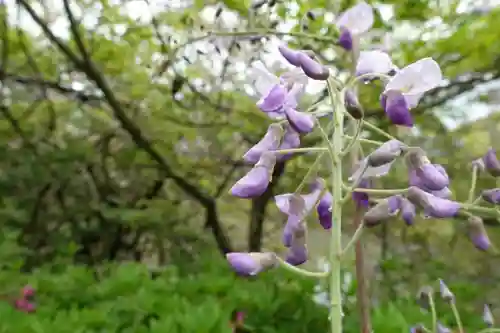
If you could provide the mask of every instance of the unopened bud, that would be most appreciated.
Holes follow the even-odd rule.
[[[491,147],[485,155],[484,154],[483,161],[486,169],[492,176],[496,177],[500,177],[500,162],[496,156],[496,151],[492,148]]]
[[[375,226],[395,215],[398,211],[400,207],[401,197],[397,195],[382,200],[377,204],[373,207],[368,210],[364,216],[363,219],[365,226],[370,227]]]
[[[418,147],[409,147],[406,155],[405,158],[406,163],[409,170],[412,170],[420,168],[425,164],[430,164],[430,162],[426,155],[425,151],[422,149]]]
[[[356,95],[353,91],[349,90],[346,90],[344,99],[345,105],[347,111],[353,118],[358,120],[363,118],[364,114],[363,108],[362,107]]]
[[[327,80],[330,74],[329,69],[316,61],[312,59],[307,55],[303,53],[299,54],[300,65],[305,74],[309,77],[315,80]]]
[[[368,165],[372,167],[377,167],[393,162],[396,158],[400,156],[403,150],[404,144],[397,140],[389,140],[383,144],[378,148],[371,153],[368,157]]]
[[[441,298],[446,301],[449,302],[453,302],[454,300],[454,295],[442,279],[439,279],[440,293]]]
[[[416,297],[417,299],[417,303],[421,308],[425,310],[429,310],[430,308],[430,300],[433,296],[433,291],[432,287],[428,286],[424,286],[419,289],[419,290]]]
[[[485,304],[483,310],[483,314],[482,318],[484,323],[489,327],[493,327],[494,323],[494,318],[490,308],[488,304]]]
[[[476,248],[480,250],[485,251],[489,248],[491,244],[487,233],[484,226],[483,222],[481,218],[476,216],[471,216],[468,220],[468,231],[470,239]]]
[[[495,204],[500,204],[500,188],[493,188],[495,189],[485,190],[483,191],[481,195],[484,200],[490,203]]]

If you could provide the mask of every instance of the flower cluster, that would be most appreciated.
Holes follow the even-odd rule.
[[[22,289],[21,293],[21,297],[15,300],[14,304],[15,308],[23,312],[30,313],[35,311],[36,309],[36,305],[33,301],[33,300],[35,296],[35,289],[30,286],[26,286]]]
[[[272,121],[262,139],[245,153],[242,159],[252,167],[230,190],[232,195],[241,198],[255,198],[265,193],[272,179],[274,169],[277,161],[285,161],[300,152],[318,153],[317,162],[326,152],[331,162],[331,189],[322,178],[305,179],[294,192],[275,196],[276,207],[287,217],[282,236],[282,244],[287,250],[284,260],[274,252],[228,253],[226,258],[235,271],[242,275],[251,276],[275,267],[280,266],[303,275],[318,277],[332,276],[332,281],[338,281],[338,271],[341,257],[360,235],[363,228],[375,226],[395,216],[400,216],[408,226],[413,225],[418,214],[432,219],[457,218],[467,223],[470,240],[478,249],[486,251],[491,245],[480,216],[486,213],[498,218],[500,212],[493,208],[475,206],[480,199],[489,204],[500,204],[500,188],[486,190],[474,201],[476,179],[480,171],[487,171],[491,176],[500,177],[500,162],[491,148],[483,157],[472,162],[473,183],[468,203],[453,201],[449,175],[442,165],[431,162],[423,149],[410,146],[364,120],[364,114],[356,93],[355,84],[380,79],[385,87],[380,96],[381,105],[389,120],[396,126],[412,127],[414,123],[410,111],[417,106],[425,93],[439,86],[444,80],[439,66],[432,58],[423,58],[400,69],[394,65],[390,56],[381,50],[359,50],[360,38],[373,26],[373,9],[363,1],[339,16],[337,23],[339,34],[338,46],[358,56],[350,80],[344,82],[339,78],[332,78],[329,68],[323,65],[311,51],[292,49],[283,44],[278,47],[280,53],[291,69],[278,76],[268,71],[262,62],[253,63],[250,75],[258,96],[256,106]],[[320,226],[326,230],[332,229],[332,243],[331,272],[313,273],[297,267],[308,260],[306,217],[315,214]],[[305,109],[298,105],[311,79],[327,84],[332,106],[329,128],[325,130],[319,121],[320,115],[311,109]],[[346,247],[342,249],[340,240],[341,208],[350,198],[357,205],[367,208],[362,224]],[[398,160],[405,161],[408,177],[408,187],[401,189],[373,189],[372,184],[374,179],[387,175]],[[342,169],[342,160],[357,142],[376,144],[377,148],[360,160],[350,177],[344,183]],[[322,147],[301,147],[301,138],[316,130],[323,136]],[[384,143],[359,138],[365,126],[384,134],[389,140]],[[352,136],[344,135],[345,119],[350,119],[357,128]],[[321,163],[314,163],[307,175],[312,174]],[[303,187],[306,182],[310,182],[310,190],[304,194]],[[453,298],[451,292],[444,292],[449,300]],[[383,198],[371,198],[372,194]]]

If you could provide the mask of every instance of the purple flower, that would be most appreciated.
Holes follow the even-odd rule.
[[[305,134],[309,133],[313,130],[315,123],[315,119],[313,115],[308,113],[298,111],[290,107],[286,107],[284,112],[287,120],[288,120],[289,124],[293,129],[299,133]]]
[[[448,175],[445,170],[441,165],[437,164],[429,164],[425,163],[420,166],[414,169],[410,169],[409,174],[409,180],[410,186],[416,186],[426,191],[427,192],[431,192],[435,195],[441,197],[449,197],[449,189],[445,190],[449,184],[449,179]]]
[[[375,226],[388,219],[391,217],[396,215],[400,208],[401,200],[401,196],[395,195],[380,201],[378,204],[368,210],[365,215],[363,219],[365,226],[370,227]]]
[[[285,195],[275,196],[276,203],[279,209],[288,216],[288,218],[283,231],[283,235],[282,239],[283,243],[286,247],[290,247],[292,243],[293,237],[294,228],[302,221],[307,214],[312,208],[313,203],[307,203],[303,196],[296,194],[283,194]]]
[[[272,119],[283,119],[285,115],[284,112],[285,108],[296,108],[298,104],[298,100],[303,93],[308,80],[299,68],[285,73],[279,78],[267,70],[263,63],[259,61],[253,64],[249,76],[253,79],[255,88],[258,94],[259,99],[256,105]]]
[[[331,193],[327,191],[321,198],[317,207],[317,212],[321,226],[326,230],[330,229],[332,226],[332,211],[333,197]]]
[[[420,208],[424,209],[425,214],[430,217],[439,218],[446,218],[453,217],[459,212],[460,208],[460,204],[454,201],[449,200],[440,198],[426,192],[419,188],[415,186],[411,186],[407,193],[407,197],[409,201]]]
[[[471,216],[468,220],[468,231],[469,237],[472,242],[476,248],[482,251],[487,251],[491,244],[488,236],[485,229],[483,222],[481,218],[475,216]]]
[[[416,217],[416,209],[414,205],[407,199],[404,197],[401,198],[400,206],[401,216],[407,225],[413,225],[415,217]]]
[[[340,32],[339,43],[340,46],[349,51],[353,49],[353,44],[356,43],[360,35],[368,31],[373,26],[374,20],[373,10],[371,6],[364,2],[361,2],[356,5],[346,10],[345,12],[341,13],[336,23],[336,25]]]
[[[443,79],[441,70],[438,64],[431,58],[424,58],[398,71],[394,77],[388,82],[381,97],[381,104],[389,118],[394,124],[409,127],[413,127],[413,120],[409,111],[418,105],[420,99],[426,92],[435,88],[440,84]]]
[[[282,139],[281,144],[278,149],[280,150],[291,149],[299,148],[300,146],[300,136],[292,127],[288,125],[285,129],[285,132]],[[294,153],[290,153],[286,154],[280,154],[276,157],[278,161],[282,161],[286,160],[291,157]]]
[[[490,203],[495,204],[500,204],[500,188],[493,188],[495,189],[484,190],[481,195],[484,200]]]
[[[304,53],[299,53],[298,56],[301,68],[308,77],[314,80],[327,80],[330,74],[329,69],[316,61]]]
[[[257,163],[246,175],[233,185],[230,191],[233,196],[244,198],[253,198],[262,195],[266,190],[271,179],[274,166],[276,162],[276,158],[272,152],[264,152]]]
[[[404,149],[404,144],[397,140],[389,140],[375,150],[367,157],[360,162],[356,170],[349,179],[350,181],[358,179],[361,177],[362,179],[374,177],[380,177],[386,175],[390,170],[396,158],[401,155]]]
[[[386,74],[390,72],[394,67],[394,66],[390,57],[387,53],[381,51],[375,50],[370,51],[361,51],[356,66],[356,76],[359,76],[372,73],[375,74]]]
[[[351,90],[346,90],[345,93],[344,101],[347,112],[355,119],[362,119],[364,112],[362,107],[355,93]]]
[[[352,194],[352,198],[356,205],[360,207],[365,207],[365,208],[369,207],[369,197],[367,193],[361,192],[353,192]],[[372,187],[371,180],[367,179],[363,179],[358,185],[357,188],[370,188]]]
[[[288,62],[294,66],[299,67],[300,67],[301,63],[299,57],[301,53],[301,51],[294,50],[289,48],[285,45],[283,44],[278,47],[278,49],[281,54]]]
[[[496,156],[496,152],[493,148],[489,148],[487,152],[483,157],[483,159],[484,165],[486,169],[492,176],[496,177],[500,177],[500,162]]]
[[[442,279],[439,279],[440,293],[441,298],[446,301],[449,302],[453,302],[455,297],[454,296],[454,295]]]
[[[306,242],[307,235],[307,231],[306,224],[302,221],[291,225],[290,229],[291,233],[291,239],[289,249],[286,257],[286,261],[290,264],[295,266],[300,265],[307,261],[308,254]]]
[[[291,215],[293,211],[302,211],[304,215],[305,215],[311,211],[316,203],[320,198],[320,196],[325,186],[323,179],[317,178],[311,185],[311,192],[307,194],[299,195],[295,193],[288,193],[274,196],[276,205],[280,211],[287,215]],[[295,197],[299,197],[303,200],[299,201],[300,200]]]
[[[494,323],[494,318],[490,308],[488,304],[485,304],[483,308],[483,313],[482,318],[484,323],[489,327],[493,327]]]
[[[246,162],[254,164],[258,162],[263,152],[275,150],[279,147],[281,140],[282,135],[283,137],[283,131],[282,127],[278,124],[271,124],[263,138],[255,145],[246,152],[243,158]]]
[[[264,253],[256,252],[245,253],[241,252],[234,252],[226,254],[226,258],[233,269],[237,273],[244,276],[252,276],[256,275],[261,272],[274,267],[277,265],[277,261],[276,254],[268,252]]]

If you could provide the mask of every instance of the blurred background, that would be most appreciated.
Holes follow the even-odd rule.
[[[240,157],[264,135],[270,120],[257,110],[248,65],[260,59],[276,74],[290,68],[278,57],[277,46],[282,40],[295,48],[314,50],[340,79],[348,75],[349,55],[332,44],[336,37],[335,17],[356,1],[302,0],[201,0],[0,0],[0,288],[4,301],[0,302],[1,332],[230,332],[233,311],[245,312],[243,332],[267,333],[326,332],[328,321],[324,285],[275,270],[253,279],[236,278],[222,256],[229,251],[282,251],[280,239],[285,217],[276,208],[272,196],[293,191],[307,171],[313,157],[306,155],[276,165],[271,185],[263,196],[252,200],[234,199],[227,190],[249,170]],[[489,146],[500,148],[500,13],[498,1],[368,0],[375,9],[375,27],[362,38],[362,48],[387,50],[399,68],[424,57],[432,57],[440,64],[447,82],[427,95],[413,112],[417,124],[412,131],[399,131],[389,124],[378,102],[381,84],[360,86],[360,99],[369,121],[412,144],[424,148],[434,162],[447,166],[454,198],[463,201],[467,199],[471,179],[470,161],[481,156]],[[480,329],[483,304],[488,303],[500,317],[499,258],[476,251],[455,221],[422,219],[410,228],[398,219],[370,231],[363,239],[365,250],[364,267],[370,299],[373,329],[377,332],[407,332],[410,325],[430,320],[414,301],[419,287],[444,279],[456,295],[465,325]],[[360,332],[353,257],[347,262],[344,278],[346,332]],[[309,239],[311,255],[307,268],[323,270],[329,236],[311,216]],[[11,300],[26,283],[36,289],[36,312],[28,314],[11,307]],[[402,164],[376,186],[398,188],[406,186],[407,176]],[[312,84],[302,102],[305,107],[325,97],[324,85]],[[352,207],[349,203],[344,216],[345,238],[353,234]],[[491,241],[499,243],[498,221],[486,221]],[[438,301],[441,322],[453,326],[452,314]],[[493,177],[480,176],[478,189],[498,186]],[[303,137],[303,147],[321,142],[318,133]],[[304,37],[274,36],[272,31],[304,33]],[[364,133],[367,139],[384,140],[375,133]],[[325,36],[324,42],[306,37],[310,34]],[[252,32],[236,37],[221,35],[245,31]]]

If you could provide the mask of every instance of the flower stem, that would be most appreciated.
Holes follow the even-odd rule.
[[[319,164],[323,155],[324,155],[324,152],[323,152],[319,154],[316,159],[308,170],[306,174],[303,178],[300,184],[299,184],[294,192],[295,193],[300,193],[303,188],[308,180],[310,176],[315,170]]]
[[[478,172],[477,167],[476,165],[473,165],[472,170],[472,174],[471,185],[468,196],[468,203],[472,203],[474,199],[474,197],[477,181],[477,176]]]
[[[329,273],[328,271],[324,272],[313,272],[303,269],[294,266],[289,264],[281,258],[277,257],[280,267],[284,268],[284,269],[301,276],[307,277],[318,278],[324,278],[328,277]]]
[[[350,141],[346,147],[342,150],[342,157],[347,155],[352,149],[354,147],[355,147],[357,142],[359,141],[362,130],[362,121],[358,121],[356,125],[356,128],[354,136]]]
[[[330,243],[330,258],[329,258],[331,270],[330,277],[330,315],[331,333],[342,333],[342,317],[341,274],[340,255],[342,251],[341,239],[342,223],[342,165],[339,157],[343,146],[344,124],[344,112],[335,112],[333,117],[334,127],[334,131],[332,137],[332,150],[331,154],[332,182],[333,201],[332,214],[332,223]],[[344,108],[343,97],[338,95],[338,92],[334,92],[330,82],[328,81],[328,88],[333,107],[337,96],[338,101],[337,108]]]
[[[458,327],[458,333],[464,333],[463,327],[460,316],[458,310],[454,301],[452,301],[450,305],[454,316]]]
[[[360,139],[359,137],[358,142],[361,142],[375,145],[379,146],[383,144],[383,142],[372,140],[361,138]],[[345,135],[344,138],[348,140],[353,140],[353,137],[348,135]]]
[[[500,333],[500,328],[488,328],[484,329],[476,333]]]
[[[367,127],[387,138],[390,140],[398,140],[398,139],[386,132],[374,125],[364,120],[363,119],[363,124]]]
[[[359,240],[362,235],[364,229],[364,225],[362,222],[357,228],[353,236],[349,241],[348,243],[342,251],[341,255],[341,259],[342,259],[352,246]]]
[[[437,333],[437,314],[434,299],[432,294],[428,292],[427,297],[428,297],[431,314],[432,326],[432,331],[433,333]]]
[[[378,189],[362,188],[358,188],[352,189],[352,191],[348,188],[347,190],[351,192],[346,194],[346,198],[348,198],[348,195],[352,194],[352,192],[358,192],[370,194],[381,195],[390,195],[403,194],[407,192],[409,188],[397,189]]]
[[[318,152],[324,152],[328,150],[328,148],[324,147],[305,147],[301,148],[285,149],[278,150],[274,150],[273,153],[279,154],[298,153],[303,152],[301,153]]]

